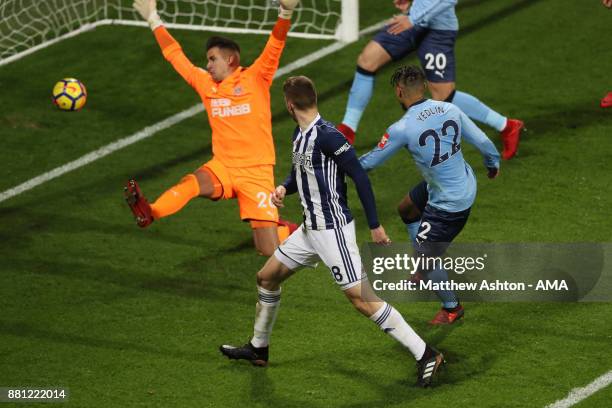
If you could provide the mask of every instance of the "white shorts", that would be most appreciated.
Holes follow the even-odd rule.
[[[334,280],[345,290],[356,285],[367,276],[363,273],[361,259],[356,241],[355,226],[354,221],[353,221],[339,229],[319,230],[307,230],[303,224],[286,239],[276,250],[274,254],[279,261],[292,270],[302,267],[315,267],[321,259],[329,269]]]

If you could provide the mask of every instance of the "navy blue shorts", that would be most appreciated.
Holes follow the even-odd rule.
[[[388,27],[385,27],[374,36],[373,40],[381,45],[395,61],[401,59],[411,52],[417,50],[421,65],[429,82],[455,82],[455,63],[454,46],[458,32],[454,30],[439,30],[431,29],[419,26],[414,26],[413,28],[396,35],[391,34],[387,32]]]
[[[423,213],[427,204],[428,200],[428,196],[427,183],[423,181],[418,184],[409,192],[409,196],[411,200],[419,210],[421,214]]]
[[[428,198],[427,183],[423,181],[413,188],[409,194],[412,201],[421,212],[421,219],[417,237],[416,251],[427,256],[442,256],[450,244],[461,231],[464,227],[469,217],[471,208],[458,212],[450,212],[438,209],[431,206],[427,203]]]

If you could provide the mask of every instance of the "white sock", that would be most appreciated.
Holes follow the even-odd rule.
[[[392,337],[405,347],[409,349],[414,356],[416,360],[420,360],[425,352],[426,344],[423,340],[406,322],[400,313],[393,307],[385,302],[381,308],[370,317],[383,331]]]
[[[280,288],[276,291],[270,291],[258,286],[259,301],[256,305],[256,312],[254,328],[254,334],[251,343],[254,347],[259,348],[268,346],[271,332],[277,315],[280,302],[281,289]]]

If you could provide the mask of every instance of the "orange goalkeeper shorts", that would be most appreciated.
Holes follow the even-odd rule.
[[[245,221],[249,220],[278,222],[279,218],[277,208],[271,203],[271,194],[275,188],[274,182],[273,165],[265,165],[240,168],[230,168],[225,166],[218,160],[214,158],[202,166],[213,173],[219,180],[222,186],[223,192],[220,198],[229,199],[237,198],[239,206],[241,220]]]

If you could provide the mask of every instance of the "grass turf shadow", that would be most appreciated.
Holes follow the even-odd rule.
[[[168,295],[199,299],[212,300],[230,303],[248,301],[253,298],[252,290],[244,285],[235,284],[228,280],[220,279],[215,276],[190,272],[184,274],[180,276],[161,277],[141,272],[133,268],[121,268],[107,264],[104,259],[100,259],[98,263],[92,261],[86,262],[63,262],[51,260],[23,259],[12,258],[5,261],[2,269],[48,276],[61,276],[69,279],[90,281],[92,282],[116,285],[134,292],[147,291]],[[232,293],[232,297],[227,296],[228,291]],[[248,277],[254,279],[254,274]]]
[[[101,338],[78,334],[71,334],[64,331],[60,332],[41,328],[25,323],[17,322],[0,321],[0,334],[32,339],[55,343],[103,349],[115,351],[129,351],[138,353],[142,353],[183,360],[192,363],[196,361],[206,362],[211,356],[191,351],[185,352],[178,351],[174,348],[169,349],[165,349],[149,346],[141,342],[135,343]]]

